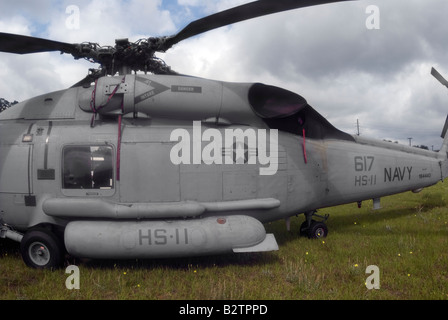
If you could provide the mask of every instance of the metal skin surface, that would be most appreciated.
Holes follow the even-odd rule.
[[[10,228],[23,232],[41,225],[61,230],[68,226],[65,241],[66,247],[78,256],[118,258],[181,256],[228,252],[242,247],[246,251],[276,250],[275,238],[267,238],[261,223],[288,218],[303,212],[309,218],[314,210],[330,206],[375,198],[433,185],[447,176],[447,138],[439,153],[348,135],[334,128],[299,96],[278,88],[256,84],[229,83],[182,76],[128,75],[100,78],[95,86],[73,88],[40,96],[21,103],[0,114],[0,220]],[[73,177],[67,176],[69,163],[82,164],[80,151],[87,152],[90,159],[98,158],[99,149],[104,151],[98,162],[103,162],[106,155],[110,157],[110,177],[106,187],[96,188],[71,185]],[[268,117],[253,98],[253,92],[272,94],[272,99],[263,100],[266,106],[271,100],[280,105],[296,104],[294,111],[281,117]],[[226,130],[239,130],[245,134],[243,159],[238,159],[236,140],[224,141]],[[269,166],[260,162],[264,142],[268,142],[275,132],[279,143],[266,146],[265,153],[273,152],[271,167],[263,175],[261,169]],[[221,217],[239,225],[238,232],[230,228],[214,229]],[[175,154],[180,157],[187,151],[192,153],[180,163],[173,162],[173,152],[182,143],[185,148]],[[136,243],[142,239],[149,240],[145,248],[129,250],[129,243]],[[263,133],[255,144],[249,144],[250,132]],[[254,242],[247,241],[247,233],[255,224]],[[222,159],[222,163],[206,161],[206,154]],[[180,248],[180,229],[183,233],[184,246]],[[205,153],[206,147],[223,154]],[[198,232],[204,235],[204,242],[196,239]],[[207,132],[215,134],[212,138],[204,136]],[[141,230],[153,233],[142,236]],[[189,243],[200,243],[196,246],[185,246]],[[130,239],[128,230],[135,232]]]
[[[380,197],[410,190],[416,192],[447,177],[448,120],[442,130],[443,144],[439,153],[353,136],[335,128],[299,95],[280,88],[259,83],[232,83],[179,75],[154,54],[166,51],[179,42],[211,30],[242,21],[304,7],[350,1],[346,0],[280,0],[250,2],[194,21],[174,35],[141,39],[132,43],[127,39],[116,39],[114,46],[103,46],[90,42],[75,44],[0,32],[0,52],[19,54],[57,51],[100,64],[99,69],[90,69],[87,76],[68,89],[41,95],[13,106],[0,114],[0,237],[18,241],[24,262],[33,268],[55,268],[63,263],[66,251],[74,256],[94,258],[152,258],[279,250],[274,235],[266,233],[262,223],[283,219],[288,223],[291,216],[303,213],[306,221],[300,226],[300,234],[315,238],[327,236],[326,217],[316,215],[317,209],[374,198],[374,208],[378,208]],[[432,75],[445,86],[448,82],[433,68]]]

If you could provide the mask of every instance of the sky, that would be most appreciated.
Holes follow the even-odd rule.
[[[436,150],[442,145],[440,134],[448,112],[448,90],[429,74],[432,66],[448,79],[448,27],[446,23],[448,4],[447,0],[358,0],[322,5],[283,12],[226,26],[180,42],[166,53],[156,54],[177,72],[210,79],[234,82],[260,82],[281,87],[297,93],[336,127],[350,134],[359,134],[368,138],[396,141],[402,144],[423,145]],[[174,35],[193,20],[251,1],[247,0],[61,0],[46,0],[34,1],[17,0],[0,2],[0,32],[15,33],[71,43],[94,42],[104,45],[115,45],[115,39],[128,38],[132,41],[153,36]],[[70,55],[53,52],[22,55],[0,53],[0,96],[10,101],[22,101],[37,95],[66,88],[83,78],[89,69],[99,66],[84,60],[74,60]]]

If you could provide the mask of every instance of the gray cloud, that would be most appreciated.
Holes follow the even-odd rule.
[[[215,30],[180,43],[167,53],[159,55],[177,71],[207,78],[238,82],[255,81],[281,86],[303,95],[309,103],[338,127],[350,133],[356,133],[356,119],[360,121],[362,134],[381,139],[398,140],[403,143],[408,143],[407,137],[413,136],[414,143],[439,146],[442,140],[438,137],[448,110],[448,92],[429,74],[432,65],[448,78],[448,50],[446,16],[448,4],[446,0],[363,0],[301,9],[252,20]],[[38,33],[60,41],[93,41],[113,45],[115,38],[128,37],[135,40],[141,36],[171,34],[181,29],[190,20],[249,1],[239,0],[208,1],[178,0],[179,7],[175,2],[147,1],[118,1],[84,0],[78,2],[82,16],[80,29],[72,31],[65,29],[65,8],[71,1],[26,2],[21,0],[2,4],[0,12],[0,28],[9,24],[15,30]],[[12,100],[67,87],[86,74],[90,64],[57,54],[16,57],[0,53],[0,65],[6,66],[0,73],[0,96]],[[368,14],[364,11],[368,5],[376,5],[380,11],[380,30],[368,30],[365,24]]]
[[[181,44],[166,56],[167,61],[174,64],[179,71],[212,78],[233,81],[259,81],[281,86],[303,95],[312,105],[337,126],[352,133],[356,132],[356,119],[360,120],[362,134],[370,135],[375,138],[397,140],[407,144],[407,137],[412,136],[417,144],[436,145],[441,143],[439,136],[448,108],[448,98],[444,89],[430,74],[431,65],[447,70],[445,74],[448,78],[448,44],[445,40],[448,28],[445,24],[445,14],[448,10],[448,2],[441,0],[415,1],[385,0],[340,3],[302,9],[244,22],[209,33]],[[367,30],[365,23],[368,16],[365,10],[367,6],[374,4],[380,9],[380,30]]]

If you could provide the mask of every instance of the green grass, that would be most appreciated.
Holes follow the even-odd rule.
[[[448,183],[444,182],[415,194],[409,192],[381,199],[382,209],[373,211],[371,201],[364,202],[360,210],[355,203],[326,209],[319,212],[331,214],[327,222],[330,232],[328,237],[323,240],[311,240],[298,236],[298,229],[303,220],[303,215],[291,220],[291,231],[287,233],[284,221],[266,224],[267,231],[275,234],[281,250],[275,252],[180,259],[116,261],[104,260],[68,260],[65,265],[76,264],[80,271],[80,289],[67,290],[65,283],[68,276],[64,268],[54,271],[29,269],[22,261],[17,243],[7,240],[0,240],[0,299],[36,299],[67,300],[108,299],[193,300],[239,299],[252,300],[264,299],[273,300],[331,299],[338,300],[407,300],[411,299],[448,300]],[[368,276],[365,271],[368,265],[377,265],[380,271],[380,289],[367,290],[365,283]]]

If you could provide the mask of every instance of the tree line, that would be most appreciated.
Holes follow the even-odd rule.
[[[0,112],[1,112],[5,110],[13,105],[17,104],[19,102],[17,101],[9,102],[9,101],[3,98],[0,98]]]

